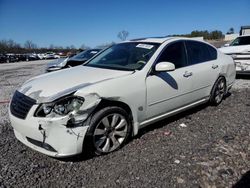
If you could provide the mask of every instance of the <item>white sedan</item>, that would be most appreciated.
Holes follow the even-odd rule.
[[[185,38],[173,38],[147,38],[128,41],[111,46],[81,66],[39,76],[25,82],[22,87],[17,90],[13,96],[9,110],[10,118],[16,138],[26,145],[42,153],[55,157],[65,157],[74,155],[84,152],[92,152],[98,154],[105,154],[117,150],[122,147],[129,137],[137,135],[140,128],[144,127],[162,119],[204,103],[209,102],[214,105],[220,104],[235,80],[235,66],[232,58],[219,52],[212,46],[206,43]]]

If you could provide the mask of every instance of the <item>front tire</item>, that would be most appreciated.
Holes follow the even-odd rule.
[[[89,139],[88,139],[93,150],[95,154],[100,155],[109,153],[115,151],[119,149],[125,144],[128,139],[131,132],[131,122],[130,122],[128,113],[123,109],[119,107],[113,106],[109,107],[106,107],[102,109],[94,114],[90,121],[90,127],[88,131]]]
[[[222,101],[226,93],[226,81],[224,77],[219,77],[215,83],[211,92],[211,95],[210,100],[211,104],[215,106],[219,105]]]

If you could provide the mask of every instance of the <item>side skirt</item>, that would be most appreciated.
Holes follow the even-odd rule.
[[[207,98],[204,98],[191,104],[187,105],[182,107],[166,113],[150,119],[146,120],[141,123],[140,122],[139,129],[146,127],[148,125],[161,120],[174,115],[186,110],[190,108],[192,108],[201,104],[203,104],[207,102],[208,100],[209,102],[209,97],[205,97]]]

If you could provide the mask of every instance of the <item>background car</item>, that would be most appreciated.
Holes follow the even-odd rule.
[[[90,50],[86,50],[79,53],[78,54],[71,57],[65,58],[61,58],[57,60],[51,62],[47,64],[47,68],[46,71],[49,72],[66,68],[77,66],[82,64],[91,58],[99,52],[102,50],[100,49],[92,49]]]
[[[227,44],[225,47],[219,48],[220,51],[228,55],[231,55],[234,60],[236,64],[236,68],[237,74],[249,74],[250,76],[250,35],[245,35],[247,36],[241,36],[235,39],[231,44]]]
[[[30,61],[39,60],[40,59],[37,54],[33,53],[29,53],[27,54],[23,54],[19,56],[19,61]]]
[[[44,59],[55,59],[60,58],[60,56],[53,52],[48,52],[44,54]]]
[[[18,60],[17,56],[15,54],[11,53],[5,55],[6,57],[6,63],[17,62]]]
[[[45,59],[45,54],[41,53],[40,53],[36,55],[40,58],[39,59],[43,60],[41,59]]]
[[[2,54],[0,54],[0,63],[6,63],[7,59],[6,55]]]

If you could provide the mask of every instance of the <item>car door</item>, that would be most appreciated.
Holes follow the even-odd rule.
[[[204,98],[209,96],[212,88],[215,82],[219,75],[220,65],[220,64],[217,59],[217,50],[211,46],[202,42],[196,41],[192,41],[186,40],[185,43],[187,51],[188,61],[188,65],[190,68],[191,73],[192,71],[192,89],[193,93],[192,97],[193,101],[197,101]]]
[[[160,62],[170,62],[174,64],[176,68],[174,71],[164,72],[158,72],[152,71],[146,79],[147,95],[147,119],[149,119],[176,109],[188,104],[193,100],[190,99],[191,85],[191,80],[189,76],[189,68],[185,65],[187,65],[187,60],[185,48],[183,41],[178,41],[167,45],[158,58],[152,69],[153,71],[155,65]]]

